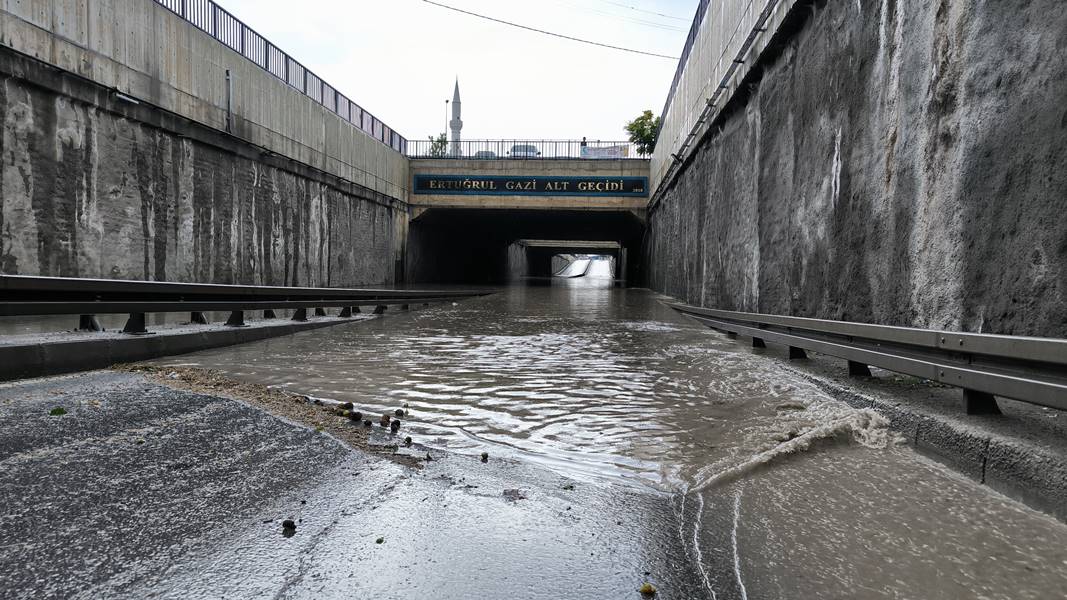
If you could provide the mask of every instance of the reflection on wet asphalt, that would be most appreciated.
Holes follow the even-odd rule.
[[[409,405],[403,431],[438,456],[418,472],[326,443],[310,429],[287,427],[241,404],[182,393],[144,392],[149,419],[120,401],[81,437],[56,432],[97,412],[61,422],[45,417],[51,383],[0,388],[0,408],[9,425],[0,432],[0,491],[8,508],[0,524],[23,541],[0,545],[0,567],[16,566],[28,552],[38,563],[7,590],[58,590],[52,597],[273,598],[639,598],[637,586],[647,579],[659,587],[659,598],[1064,598],[1067,587],[1067,527],[899,446],[879,415],[846,407],[781,367],[781,363],[684,319],[658,303],[652,293],[573,283],[551,287],[512,287],[494,296],[240,346],[166,359],[159,363],[214,368],[239,378],[353,404],[371,414]],[[296,535],[286,539],[276,531],[281,518],[301,519]],[[50,594],[0,592],[0,597],[46,597]],[[119,443],[132,435],[150,440],[143,446]],[[150,498],[157,511],[130,510]],[[191,520],[185,529],[159,516]],[[525,499],[509,499],[507,489],[518,489]],[[476,458],[484,450],[493,458],[486,465]],[[88,502],[81,490],[97,490]]]

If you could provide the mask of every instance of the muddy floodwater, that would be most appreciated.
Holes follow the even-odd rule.
[[[837,402],[782,363],[675,314],[648,291],[613,288],[609,282],[579,279],[547,285],[514,286],[488,297],[234,347],[166,359],[158,363],[217,369],[235,378],[275,386],[322,399],[350,402],[367,415],[408,407],[403,431],[425,446],[463,455],[488,454],[538,466],[601,489],[617,488],[648,495],[676,514],[672,542],[691,564],[700,594],[708,598],[1067,598],[1067,526],[998,494],[902,447],[881,416]]]

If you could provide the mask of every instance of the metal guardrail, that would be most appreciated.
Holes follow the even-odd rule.
[[[443,143],[428,140],[408,140],[406,153],[409,158],[432,159],[468,159],[501,160],[510,159],[533,160],[568,159],[647,159],[648,155],[637,152],[637,145],[628,141],[576,140],[532,140],[528,139],[494,140],[472,140],[450,141]]]
[[[403,154],[407,151],[407,140],[315,74],[234,16],[211,0],[154,0],[158,3],[273,75],[317,102],[380,142]]]
[[[965,408],[969,414],[999,413],[994,396],[1001,396],[1050,407],[1067,410],[1067,339],[980,334],[866,324],[860,323],[709,309],[676,303],[665,303],[670,307],[708,326],[731,334],[752,337],[753,347],[764,347],[767,341],[788,346],[790,358],[805,358],[805,350],[847,359],[851,375],[870,375],[868,365],[962,388]]]
[[[315,308],[317,316],[325,316],[325,307],[341,307],[340,317],[348,317],[360,311],[359,306],[374,306],[376,315],[384,311],[386,306],[446,301],[490,294],[484,290],[408,290],[258,286],[43,277],[3,275],[0,279],[0,316],[80,315],[79,329],[101,330],[95,318],[96,314],[130,314],[123,333],[144,334],[146,313],[190,311],[193,323],[206,323],[203,311],[230,311],[226,326],[244,326],[244,311],[264,310],[264,318],[275,318],[274,309],[295,309],[293,320],[307,321],[307,308]]]

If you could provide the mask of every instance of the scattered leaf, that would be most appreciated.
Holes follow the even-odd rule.
[[[62,407],[54,407],[49,413],[50,416],[61,416],[67,414],[67,411]]]

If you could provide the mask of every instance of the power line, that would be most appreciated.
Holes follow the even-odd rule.
[[[684,18],[647,10],[610,0],[600,0],[604,3],[630,9],[635,11],[681,21],[689,22],[693,19],[690,18]]]
[[[436,6],[483,19],[531,31],[547,35],[578,42],[632,53],[674,60],[679,60],[679,57],[660,54],[616,46],[578,38],[551,32],[503,20],[472,12],[450,6],[429,0],[422,0],[425,2]]]
[[[630,16],[620,13],[607,10],[603,10],[589,6],[583,6],[557,0],[558,4],[579,10],[631,23],[642,26],[665,30],[683,32],[688,31],[688,28],[683,28],[673,25],[644,19],[639,16]]]

